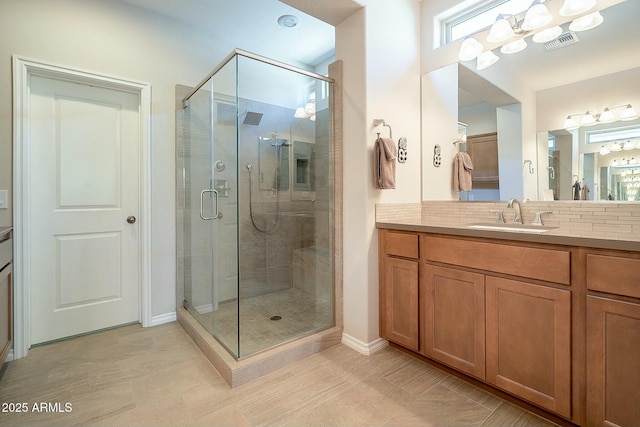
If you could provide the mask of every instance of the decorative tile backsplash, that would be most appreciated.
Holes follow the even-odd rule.
[[[537,212],[550,210],[553,214],[543,215],[543,224],[553,227],[560,227],[567,235],[585,237],[612,239],[640,239],[640,203],[630,202],[594,201],[583,202],[575,201],[529,201],[521,204],[523,222],[531,225]],[[437,225],[462,225],[477,222],[495,222],[497,215],[490,210],[503,210],[505,222],[512,222],[515,216],[514,210],[506,207],[506,202],[425,201],[421,203],[391,204],[376,204],[376,222],[395,222]]]

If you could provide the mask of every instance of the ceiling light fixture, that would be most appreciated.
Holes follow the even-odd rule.
[[[279,17],[277,21],[280,26],[287,28],[292,28],[298,25],[298,19],[295,15],[288,15],[283,15]]]

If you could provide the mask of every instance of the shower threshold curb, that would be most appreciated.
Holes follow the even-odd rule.
[[[177,318],[178,322],[214,367],[232,388],[247,383],[335,345],[340,344],[342,336],[342,329],[338,327],[332,327],[260,352],[237,360],[184,308],[179,307],[177,311]]]

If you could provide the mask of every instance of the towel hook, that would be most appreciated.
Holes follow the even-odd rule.
[[[389,136],[392,140],[393,139],[392,134],[392,130],[390,125],[386,123],[384,119],[374,119],[373,121],[374,127],[376,127],[380,125],[385,126],[389,128]],[[377,134],[379,138],[380,137],[380,133],[378,132]]]

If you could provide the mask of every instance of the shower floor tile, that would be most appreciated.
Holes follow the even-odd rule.
[[[319,301],[315,297],[297,289],[292,288],[240,300],[240,347],[241,357],[263,350],[313,332],[332,326],[333,314],[331,304],[326,301]],[[237,333],[238,325],[237,300],[220,303],[217,311],[201,314],[190,311],[210,332],[215,331],[216,338],[229,348],[235,351],[238,342]]]

